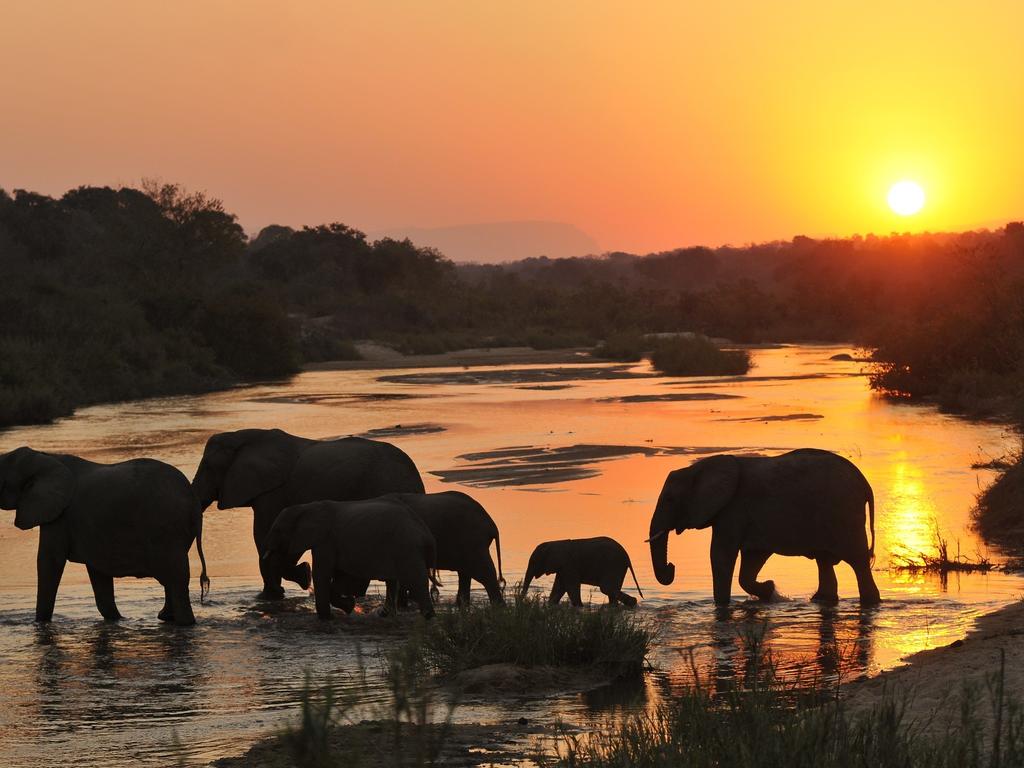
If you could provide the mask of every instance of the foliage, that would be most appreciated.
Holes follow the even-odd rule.
[[[638,672],[642,667],[652,640],[652,634],[635,615],[620,609],[607,607],[576,609],[562,605],[551,605],[539,595],[518,595],[503,608],[474,606],[442,609],[426,627],[417,641],[417,648],[427,666],[445,675],[491,664],[504,663],[528,667],[545,666],[601,667],[620,673]]]
[[[656,340],[651,355],[651,362],[655,368],[666,375],[675,376],[741,375],[747,373],[750,367],[750,356],[748,351],[722,349],[704,335],[680,335]]]
[[[653,710],[631,716],[608,732],[582,735],[564,734],[555,766],[568,768],[773,768],[784,765],[799,768],[843,768],[868,765],[883,768],[989,768],[1024,765],[1024,711],[1013,693],[1004,690],[1005,677],[1002,668],[987,681],[986,691],[966,688],[925,721],[913,720],[907,713],[907,700],[889,693],[868,708],[851,712],[829,691],[798,695],[794,687],[775,680],[769,664],[755,671],[752,678],[720,695],[699,684],[676,693]],[[984,728],[981,709],[990,706],[995,715],[993,728]]]
[[[621,362],[636,362],[642,359],[644,355],[648,350],[648,345],[645,335],[635,330],[628,330],[611,334],[593,349],[592,353],[594,357]]]

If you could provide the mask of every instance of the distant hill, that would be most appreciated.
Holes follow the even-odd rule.
[[[600,247],[589,235],[572,224],[550,221],[509,221],[430,228],[398,228],[368,233],[371,239],[390,237],[398,239],[408,238],[418,245],[436,248],[452,261],[494,264],[541,256],[560,258],[596,254]]]

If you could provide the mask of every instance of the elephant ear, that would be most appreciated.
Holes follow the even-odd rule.
[[[280,430],[270,430],[254,440],[245,443],[238,448],[225,474],[221,487],[218,505],[220,509],[249,506],[255,498],[285,484],[298,457],[298,447]]]
[[[22,482],[22,490],[18,499],[15,520],[15,524],[19,529],[26,530],[55,521],[71,503],[75,486],[75,479],[70,470],[59,461],[51,456],[26,448],[18,449],[21,453],[16,459],[16,466]]]
[[[730,501],[736,492],[739,481],[739,463],[733,455],[720,455],[703,459],[692,467],[696,472],[687,508],[688,527],[698,529],[704,528],[710,525],[714,518]]]
[[[286,558],[289,564],[296,562],[305,552],[310,550],[320,541],[325,540],[328,534],[323,525],[325,511],[323,503],[316,502],[309,504],[297,505],[284,509],[278,516],[270,530],[266,549],[261,555],[266,558],[275,557]]]

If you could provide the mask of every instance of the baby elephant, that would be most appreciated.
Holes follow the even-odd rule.
[[[322,501],[288,507],[280,513],[269,532],[262,558],[275,573],[288,572],[305,552],[312,549],[312,574],[317,614],[322,619],[332,619],[331,604],[349,612],[353,609],[355,596],[365,594],[368,581],[375,578],[396,586],[388,594],[397,594],[398,589],[408,589],[423,615],[428,618],[434,615],[428,584],[436,582],[431,573],[436,561],[436,546],[433,536],[422,520],[410,508],[395,497],[381,497],[364,501],[342,502]]]
[[[538,545],[531,555],[521,593],[525,595],[533,577],[555,573],[555,580],[549,599],[551,603],[558,603],[567,592],[573,606],[581,606],[580,584],[596,585],[609,599],[609,605],[619,602],[628,607],[635,607],[638,601],[621,591],[627,568],[632,575],[639,594],[643,597],[628,555],[620,543],[609,537],[596,537],[585,539],[569,539],[545,542]]]

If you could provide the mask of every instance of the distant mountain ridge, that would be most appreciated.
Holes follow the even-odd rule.
[[[598,254],[599,247],[596,241],[584,231],[569,223],[552,221],[506,221],[441,227],[421,227],[395,228],[368,233],[371,239],[390,237],[398,239],[408,238],[418,245],[436,248],[452,261],[494,264],[541,256],[560,258]]]

